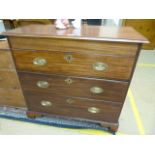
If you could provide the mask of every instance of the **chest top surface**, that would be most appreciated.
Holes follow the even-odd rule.
[[[56,29],[54,25],[31,25],[27,26],[21,27],[15,29],[4,32],[2,34],[6,36],[23,37],[30,37],[49,38],[67,39],[84,40],[103,41],[121,42],[142,43],[148,43],[148,40],[143,36],[131,27],[119,27],[99,26],[92,26],[84,25],[80,27],[82,28],[77,29],[71,28],[64,30],[60,30]]]

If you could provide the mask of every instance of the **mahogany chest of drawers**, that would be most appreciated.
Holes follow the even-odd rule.
[[[11,30],[3,33],[3,35],[7,36],[15,63],[21,85],[28,109],[27,114],[29,117],[48,114],[54,117],[61,117],[73,119],[77,119],[100,123],[104,127],[106,127],[113,131],[116,131],[118,127],[118,121],[124,102],[137,60],[141,45],[149,41],[133,29],[129,27],[124,27],[118,28],[114,27],[92,26],[82,26],[81,29],[76,29],[70,28],[66,30],[57,30],[53,25],[31,25]]]

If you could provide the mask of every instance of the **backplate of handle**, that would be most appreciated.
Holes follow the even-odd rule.
[[[108,67],[109,66],[105,63],[101,62],[97,62],[92,65],[92,66],[94,70],[99,71],[105,71]]]
[[[104,89],[100,87],[96,86],[90,88],[90,92],[95,94],[99,94],[104,92]]]
[[[88,110],[88,112],[95,114],[95,113],[99,113],[100,111],[100,109],[95,107],[89,107]]]
[[[52,102],[51,101],[43,100],[41,101],[41,105],[45,107],[49,107],[52,106]]]
[[[33,59],[33,64],[37,66],[43,66],[47,64],[47,60],[45,58],[37,57]]]
[[[37,81],[36,85],[40,88],[48,88],[49,87],[49,83],[46,81]]]

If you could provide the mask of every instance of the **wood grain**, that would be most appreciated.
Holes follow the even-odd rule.
[[[155,19],[127,19],[123,20],[123,25],[126,26],[130,26],[132,27],[147,38],[150,42],[149,44],[145,44],[141,47],[144,49],[149,49],[153,50],[155,47]]]
[[[9,88],[16,89],[20,89],[20,86],[17,75],[15,71],[0,71],[0,88]]]
[[[34,111],[44,113],[58,115],[64,116],[68,116],[74,118],[83,118],[92,120],[101,121],[117,122],[121,108],[121,105],[117,105],[107,102],[101,101],[97,101],[84,99],[76,98],[71,98],[75,101],[73,102],[75,103],[69,104],[66,102],[68,98],[66,97],[59,96],[53,95],[49,95],[46,93],[41,93],[29,91],[25,91],[26,101],[27,99],[28,108],[30,111]],[[53,103],[51,107],[45,107],[40,104],[40,102],[43,100],[47,100]],[[88,112],[88,108],[91,107],[95,107],[100,109],[100,112],[95,114]]]
[[[50,38],[42,38],[24,37],[9,37],[9,39],[12,49],[21,49],[39,50],[46,51],[44,50],[51,51],[71,52],[79,52],[83,53],[84,52],[88,54],[92,54],[96,53],[97,54],[101,54],[117,56],[126,56],[131,57],[136,55],[137,48],[138,48],[137,44],[129,43],[131,44],[125,43],[121,43],[123,42],[118,43],[112,42],[102,42],[83,40],[71,40]]]
[[[0,40],[0,51],[2,50],[5,51],[3,50],[7,51],[10,51],[10,48],[7,40]]]
[[[31,91],[32,90],[37,91],[35,92],[40,92],[59,95],[70,96],[80,97],[94,99],[102,100],[106,100],[116,102],[120,102],[124,101],[125,94],[128,86],[128,82],[113,81],[100,79],[86,78],[70,77],[53,75],[41,74],[28,73],[22,72],[18,72],[18,73],[23,90]],[[105,91],[99,94],[93,94],[90,90],[91,88],[96,86],[101,88]],[[37,81],[44,81],[48,82],[49,86],[48,88],[41,88],[37,86]],[[65,81],[69,79],[73,82],[69,84]]]
[[[24,99],[21,88],[19,82],[17,74],[15,70],[14,62],[13,62],[10,49],[8,45],[7,41],[0,41],[0,106],[7,106],[16,108],[23,107],[21,108],[26,108],[25,100]]]
[[[39,25],[31,25],[17,28],[12,30],[8,30],[7,32],[2,33],[3,35],[8,36],[17,36],[28,37],[47,38],[58,38],[76,40],[90,40],[101,41],[120,42],[124,42],[131,43],[129,42],[140,43],[148,43],[147,39],[140,34],[132,28],[130,27],[120,27],[92,26],[83,25],[81,28],[82,29],[77,29],[71,28],[64,30],[57,30],[54,25],[41,25],[37,24]]]
[[[104,56],[102,55],[92,54],[78,53],[74,53],[70,52],[66,53],[62,52],[50,52],[46,51],[42,52],[38,51],[27,51],[13,50],[13,53],[17,69],[20,71],[24,71],[39,72],[44,73],[59,74],[73,76],[97,77],[104,78],[123,80],[129,80],[134,62],[134,58],[130,57],[125,57],[127,58],[121,57]],[[108,68],[104,71],[97,71],[93,69],[92,65],[96,63],[97,62],[102,62],[107,64]],[[38,57],[46,59],[47,63],[45,66],[37,66],[33,64],[33,60]],[[73,61],[69,63],[63,58],[67,55],[72,55],[73,59]]]
[[[25,100],[24,99],[21,89],[4,89],[0,88],[0,106],[7,106],[16,108],[21,107],[26,108]]]
[[[15,70],[15,67],[12,59],[11,52],[12,51],[8,51],[0,50],[0,70]]]
[[[114,131],[116,131],[118,127],[118,119],[121,112],[126,95],[134,70],[140,49],[141,45],[144,43],[148,43],[148,40],[133,29],[128,27],[123,27],[119,28],[117,27],[87,26],[82,26],[81,29],[76,29],[70,28],[66,30],[57,30],[53,25],[31,25],[5,32],[3,35],[7,36],[14,59],[22,87],[28,110],[27,114],[32,117],[43,115],[45,114],[58,117],[66,117],[70,119],[86,120],[94,122],[98,122]],[[97,62],[105,63],[108,67],[103,71],[94,70],[92,66]],[[93,86],[97,86],[103,88],[105,91],[100,94],[91,94],[89,89]],[[46,60],[48,62],[43,66],[38,66],[33,63],[33,60],[38,57]],[[36,83],[39,81],[45,81],[49,82],[49,87],[45,89],[36,87]],[[52,104],[51,108],[40,105],[42,100],[50,101]],[[98,108],[99,113],[89,113],[87,109],[91,107]],[[68,77],[73,81],[70,85],[65,82]],[[72,58],[70,62],[66,61],[66,57],[68,54]],[[10,100],[15,102],[15,99]]]

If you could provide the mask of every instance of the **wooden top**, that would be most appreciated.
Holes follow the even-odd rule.
[[[108,41],[117,42],[127,42],[144,43],[148,43],[148,40],[135,30],[133,28],[129,27],[117,27],[97,26],[92,26],[84,25],[79,29],[70,28],[66,30],[60,30],[56,29],[54,25],[27,25],[29,26],[20,27],[12,30],[8,30],[8,31],[1,33],[5,36],[9,36],[28,37],[32,37],[51,38],[56,38],[69,39],[88,40]]]

